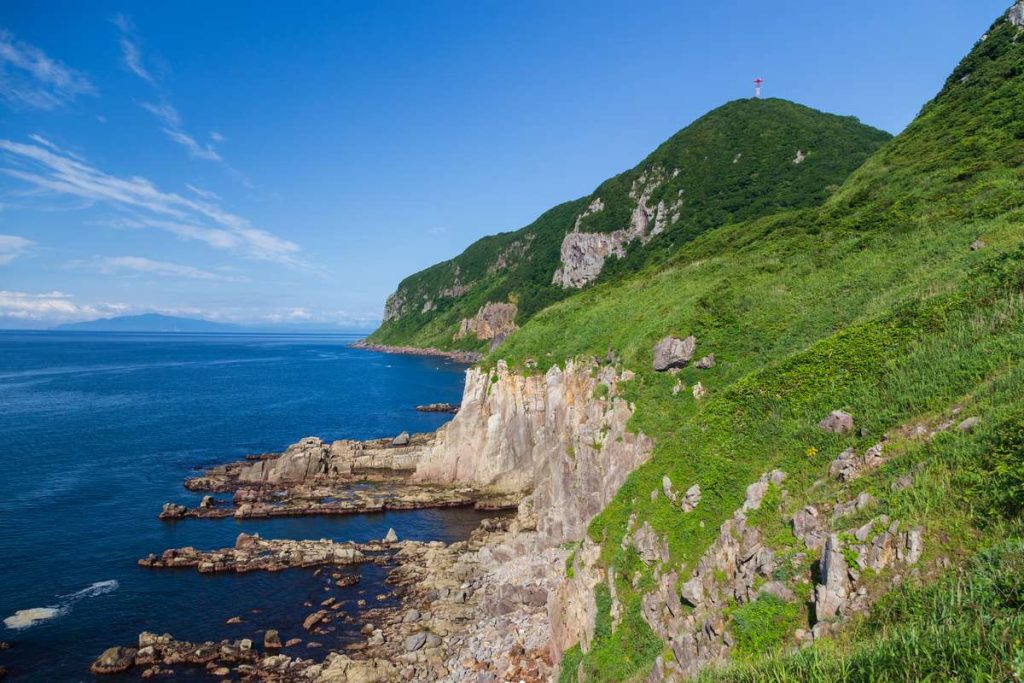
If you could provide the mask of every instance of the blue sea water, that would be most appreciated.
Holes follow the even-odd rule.
[[[29,332],[1,332],[0,345],[0,620],[26,609],[50,607],[49,618],[23,629],[0,627],[0,639],[14,645],[0,656],[12,680],[89,681],[88,665],[106,646],[134,644],[140,631],[169,632],[183,641],[248,637],[260,644],[264,628],[277,628],[285,639],[307,636],[300,625],[310,608],[331,595],[344,600],[353,623],[339,626],[326,647],[354,640],[361,623],[354,602],[360,598],[377,607],[387,569],[369,565],[358,568],[363,580],[349,589],[325,590],[326,579],[311,570],[208,576],[189,570],[162,571],[137,567],[136,559],[172,547],[218,548],[232,545],[240,530],[270,538],[324,538],[364,541],[381,537],[393,526],[403,538],[451,541],[466,537],[483,516],[471,510],[412,511],[330,518],[287,518],[238,522],[232,519],[161,522],[156,517],[164,501],[195,505],[200,497],[185,490],[181,483],[199,467],[241,458],[245,454],[281,450],[301,437],[370,438],[434,430],[451,416],[414,411],[416,404],[460,401],[465,367],[439,359],[388,355],[348,348],[353,337],[308,335],[186,335]],[[288,653],[320,658],[325,650],[307,649],[305,642]],[[225,625],[234,615],[242,617],[242,624]]]

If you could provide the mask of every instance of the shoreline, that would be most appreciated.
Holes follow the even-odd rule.
[[[478,363],[483,359],[484,354],[473,351],[446,351],[437,349],[406,346],[397,346],[369,343],[364,338],[351,344],[350,348],[400,355],[411,355],[444,358],[457,363],[471,365]]]

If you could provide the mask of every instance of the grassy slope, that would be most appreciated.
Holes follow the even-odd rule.
[[[594,198],[601,197],[606,209],[583,220],[581,231],[608,232],[627,227],[636,201],[628,197],[633,183],[645,170],[661,167],[669,173],[678,168],[680,174],[663,182],[648,202],[655,207],[661,199],[670,205],[683,189],[680,220],[645,247],[636,242],[625,259],[609,263],[600,279],[614,281],[651,263],[664,260],[682,244],[708,229],[788,209],[817,205],[890,136],[850,118],[826,114],[778,99],[735,101],[713,111],[670,138],[635,168],[606,181],[590,196],[553,208],[524,229],[485,238],[473,244],[461,255],[405,279],[399,287],[410,307],[400,319],[386,323],[370,337],[373,342],[451,348],[460,346],[451,340],[460,319],[473,315],[485,302],[513,300],[520,306],[517,322],[521,325],[539,310],[574,293],[550,284],[559,263],[561,242],[579,215]],[[513,267],[495,273],[491,268],[501,252],[516,244],[529,244],[524,254],[515,257]],[[437,293],[453,285],[457,278],[464,285],[474,284],[468,293],[458,298],[443,298]],[[800,165],[792,163],[798,149],[809,155]],[[425,313],[420,310],[428,298],[438,307]],[[480,342],[465,340],[462,348],[481,346]]]
[[[674,565],[692,568],[720,525],[742,501],[745,486],[774,466],[790,474],[786,487],[794,496],[767,521],[783,529],[786,517],[805,502],[847,499],[866,487],[882,500],[878,511],[926,528],[926,560],[970,553],[999,537],[1016,534],[1024,490],[1024,439],[1006,439],[1024,429],[1024,303],[1024,46],[1015,27],[1001,20],[952,75],[943,91],[905,132],[875,155],[820,208],[786,213],[706,233],[678,251],[667,268],[649,270],[624,282],[595,287],[542,312],[503,345],[500,355],[519,363],[530,357],[548,363],[614,348],[625,366],[640,371],[628,391],[638,408],[633,427],[656,438],[653,459],[633,474],[611,504],[591,525],[590,536],[603,543],[602,563],[624,578],[641,571],[639,590],[621,579],[616,588],[626,612],[619,629],[612,629],[599,609],[599,635],[588,655],[571,650],[569,678],[580,660],[589,680],[616,681],[642,675],[662,648],[639,616],[639,595],[651,573],[620,545],[631,511],[667,536]],[[878,617],[843,643],[818,645],[797,657],[775,659],[719,676],[727,680],[761,680],[786,670],[788,677],[835,681],[836,668],[816,670],[824,658],[855,667],[852,680],[913,680],[917,677],[891,667],[903,648],[916,648],[918,669],[959,677],[963,671],[1004,679],[1019,653],[1020,622],[1001,619],[1006,607],[993,604],[984,619],[1004,635],[970,642],[984,650],[979,662],[946,642],[978,625],[968,619],[940,629],[936,615],[960,598],[954,586],[905,618],[918,620],[908,625]],[[868,447],[887,431],[914,420],[938,416],[955,404],[984,417],[983,428],[971,434],[950,433],[927,444],[895,442],[900,456],[872,476],[843,487],[833,484],[802,495],[845,446]],[[697,334],[700,354],[714,352],[720,363],[710,371],[687,369],[678,376],[688,385],[702,380],[711,396],[697,403],[685,392],[672,396],[673,377],[650,372],[652,343],[665,334]],[[681,490],[699,481],[705,496],[694,514],[680,515],[661,497],[652,503],[648,495],[666,472]],[[865,436],[829,436],[814,427],[821,416],[838,407],[853,412]],[[919,483],[907,491],[892,493],[888,483],[915,467]],[[975,253],[968,246],[979,237],[989,246]],[[898,599],[928,601],[910,589]],[[1020,544],[1005,549],[1019,562]]]

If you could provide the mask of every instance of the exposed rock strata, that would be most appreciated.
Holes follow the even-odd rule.
[[[488,302],[472,317],[461,320],[459,329],[454,336],[454,340],[460,340],[471,336],[479,340],[488,340],[503,339],[516,330],[515,318],[517,313],[517,308],[515,304],[498,302]]]
[[[524,495],[531,492],[540,533],[554,543],[581,538],[586,524],[609,502],[628,474],[648,458],[653,444],[646,436],[629,433],[626,427],[634,408],[618,395],[617,385],[632,376],[592,362],[569,360],[563,370],[555,366],[543,375],[524,376],[511,372],[502,361],[491,371],[469,370],[461,409],[454,419],[439,430],[434,444],[418,464],[413,480],[447,485],[460,484],[495,492]],[[600,383],[607,387],[607,398],[595,398],[595,390]]]
[[[613,256],[621,258],[625,257],[628,245],[637,240],[646,244],[651,238],[662,232],[671,224],[679,221],[681,202],[679,198],[669,206],[662,200],[655,207],[650,206],[651,196],[667,178],[665,170],[659,166],[645,171],[633,182],[630,196],[635,202],[629,225],[621,229],[609,232],[587,232],[583,229],[587,218],[604,210],[605,206],[601,198],[594,199],[584,212],[577,217],[573,230],[565,235],[560,252],[561,264],[553,276],[552,283],[565,288],[579,288],[595,280],[600,274],[607,259]]]
[[[139,560],[138,565],[151,568],[194,568],[201,573],[235,572],[240,573],[259,570],[276,571],[293,567],[311,567],[325,565],[352,565],[373,560],[373,554],[383,552],[387,549],[384,544],[376,543],[367,544],[339,543],[327,540],[312,541],[274,540],[265,540],[256,535],[240,533],[234,547],[213,551],[199,551],[190,547],[166,550],[159,556],[152,554]]]

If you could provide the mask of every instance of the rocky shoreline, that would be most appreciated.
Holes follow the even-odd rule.
[[[484,354],[473,351],[446,351],[437,349],[406,346],[393,346],[369,343],[365,339],[352,343],[351,348],[375,351],[383,353],[406,355],[412,355],[445,358],[454,362],[471,365],[477,363],[484,358]]]

